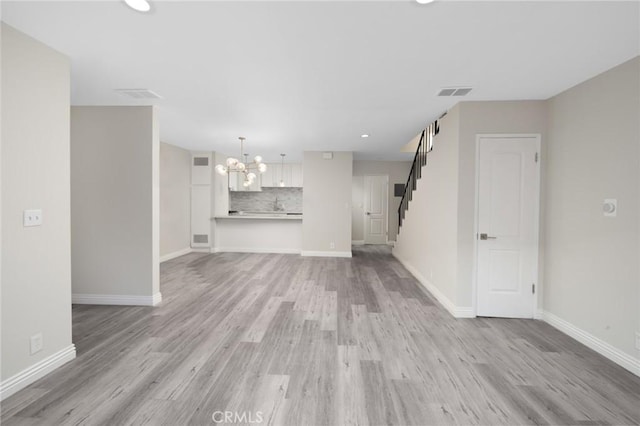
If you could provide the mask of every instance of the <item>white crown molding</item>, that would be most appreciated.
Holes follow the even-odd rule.
[[[0,383],[0,401],[5,399],[38,380],[63,365],[72,360],[76,357],[76,352],[75,345],[71,344],[63,349],[47,357],[15,375]]]
[[[565,320],[547,311],[541,311],[542,320],[562,332],[575,339],[586,346],[591,349],[638,376],[640,376],[640,359],[634,357],[618,349],[606,342]]]
[[[156,306],[160,304],[162,300],[162,296],[160,292],[158,292],[151,296],[131,295],[115,295],[93,294],[78,294],[76,293],[72,295],[72,304],[103,305],[139,306]]]

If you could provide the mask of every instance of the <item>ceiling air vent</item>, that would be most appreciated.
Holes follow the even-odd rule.
[[[130,97],[136,99],[162,99],[162,97],[156,93],[148,89],[115,89],[115,92],[121,95]]]
[[[445,96],[443,97],[452,96],[464,96],[468,94],[472,89],[473,88],[467,87],[457,87],[453,88],[444,88],[440,90],[437,96]]]

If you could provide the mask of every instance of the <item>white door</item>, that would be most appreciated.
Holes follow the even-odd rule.
[[[478,211],[477,292],[477,315],[484,316],[518,318],[534,318],[534,286],[537,276],[539,189],[539,166],[538,157],[540,141],[538,136],[506,137],[478,136],[479,156]]]
[[[387,205],[388,183],[388,176],[364,176],[364,210],[365,214],[364,219],[364,242],[367,244],[386,244],[387,240]]]

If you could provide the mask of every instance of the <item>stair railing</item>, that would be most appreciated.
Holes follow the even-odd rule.
[[[417,187],[417,182],[422,176],[422,169],[427,163],[427,159],[428,153],[432,151],[434,136],[439,133],[439,124],[437,119],[420,133],[421,134],[418,145],[407,181],[405,185],[403,193],[398,210],[398,227],[400,228],[411,200],[413,192]]]

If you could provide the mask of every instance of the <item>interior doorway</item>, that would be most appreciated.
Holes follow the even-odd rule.
[[[387,175],[364,175],[364,244],[386,244],[388,232],[388,181],[389,179]]]
[[[538,264],[539,196],[540,178],[540,135],[479,135],[477,141],[478,156],[477,167],[477,204],[476,227],[477,235],[476,266],[477,316],[484,316],[518,318],[534,318]]]

